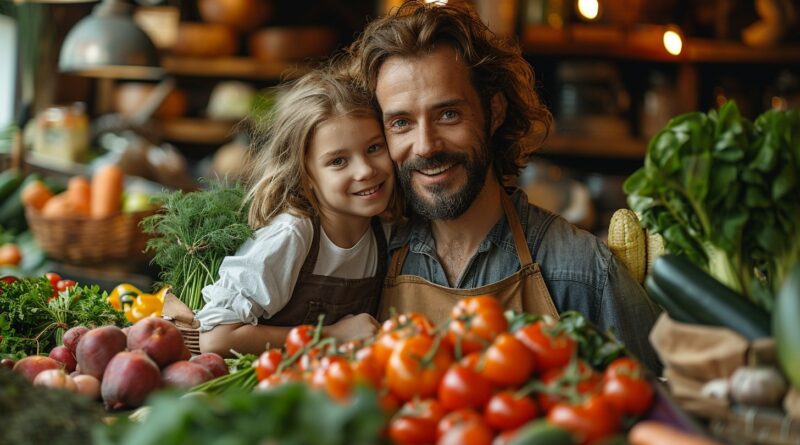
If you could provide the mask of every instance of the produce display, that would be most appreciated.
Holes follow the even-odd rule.
[[[107,433],[107,443],[159,443],[156,438],[230,437],[233,418],[243,432],[239,443],[255,443],[270,439],[285,443],[362,443],[519,444],[523,443],[588,444],[616,438],[623,441],[627,429],[650,410],[655,392],[642,366],[617,343],[596,331],[578,313],[564,313],[560,321],[505,311],[496,299],[487,296],[464,299],[454,307],[450,321],[435,328],[422,314],[400,314],[385,322],[374,338],[340,345],[321,334],[321,326],[301,325],[290,330],[282,349],[269,348],[249,367],[193,387],[208,394],[187,399],[164,395],[153,400],[151,411],[142,423],[120,422]],[[296,405],[298,398],[316,400]],[[328,436],[316,435],[335,426]],[[328,395],[323,400],[309,389]],[[280,419],[285,428],[276,427],[275,418]],[[307,423],[312,414],[317,423]]]

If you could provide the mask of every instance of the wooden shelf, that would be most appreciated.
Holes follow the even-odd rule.
[[[645,155],[647,145],[646,141],[632,138],[618,139],[609,139],[580,136],[550,135],[544,143],[540,153],[564,156],[602,157],[615,158],[643,159]]]
[[[257,79],[264,80],[278,80],[296,77],[308,71],[309,67],[301,62],[270,62],[244,57],[216,58],[197,58],[168,56],[162,59],[162,64],[167,74],[186,76],[209,77],[223,77]]]
[[[691,38],[685,39],[682,53],[674,57],[664,49],[661,39],[665,27],[652,25],[624,31],[618,27],[579,25],[573,25],[567,28],[557,29],[547,26],[526,26],[522,35],[522,46],[526,53],[536,55],[556,55],[606,57],[622,59],[662,62],[727,63],[760,63],[791,64],[800,62],[800,45],[788,45],[772,48],[750,48],[741,43],[716,40]]]
[[[179,118],[160,122],[160,128],[164,139],[174,142],[205,144],[223,144],[233,139],[234,134],[233,130],[236,122],[215,120],[200,118]]]

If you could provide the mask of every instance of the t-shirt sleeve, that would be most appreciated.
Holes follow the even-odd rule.
[[[258,323],[259,318],[269,318],[281,310],[289,301],[298,278],[300,270],[309,250],[313,237],[313,227],[310,221],[281,214],[272,224],[257,231],[255,238],[244,243],[235,254],[225,257],[219,269],[219,279],[201,290],[206,304],[198,313],[196,317],[200,322],[200,331],[206,331],[220,324],[245,323],[254,325]]]

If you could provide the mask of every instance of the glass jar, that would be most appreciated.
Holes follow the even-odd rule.
[[[36,119],[36,134],[33,147],[34,151],[53,159],[64,163],[83,162],[87,157],[89,142],[89,123],[84,104],[80,102],[67,106],[54,106],[41,111]]]

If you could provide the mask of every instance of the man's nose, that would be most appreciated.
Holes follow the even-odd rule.
[[[415,156],[426,158],[441,150],[443,145],[434,125],[427,123],[421,123],[418,128],[417,140],[415,143],[413,152]]]

